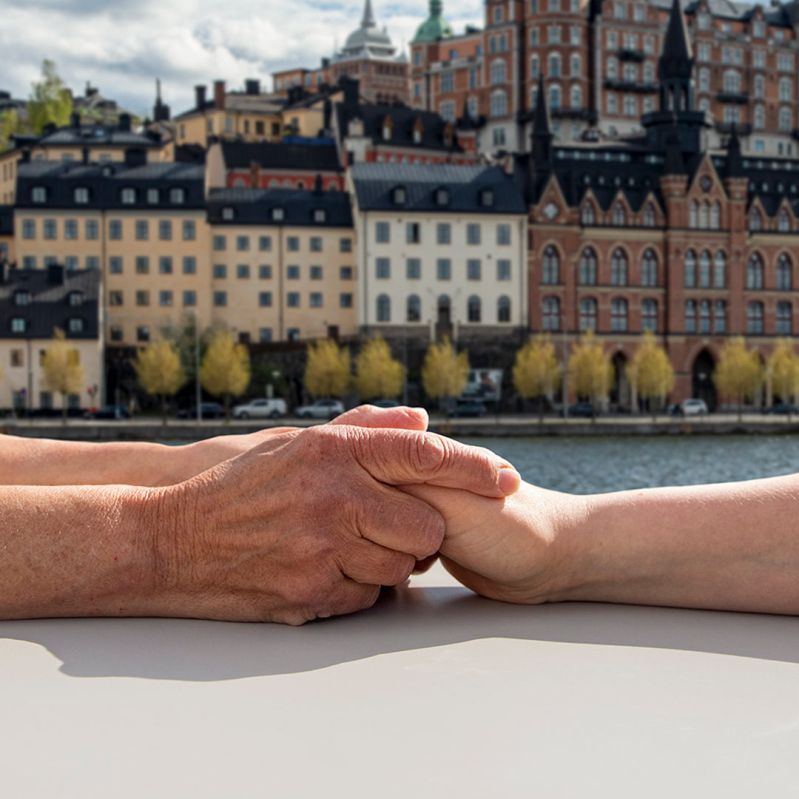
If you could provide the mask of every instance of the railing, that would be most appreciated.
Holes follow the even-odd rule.
[[[740,136],[748,136],[753,130],[752,125],[748,123],[741,123],[716,121],[714,124],[716,131],[723,134],[729,135],[736,133]]]
[[[745,104],[749,102],[749,98],[747,94],[739,91],[726,91],[722,90],[717,93],[716,97],[719,102],[737,104]]]
[[[595,115],[592,109],[583,107],[562,106],[551,108],[551,114],[553,118],[570,119],[576,119],[588,121],[592,121]]]
[[[605,88],[613,90],[624,91],[628,91],[640,93],[653,93],[658,91],[658,84],[656,83],[623,80],[619,79],[605,79],[604,84]]]
[[[645,54],[642,49],[622,48],[618,52],[618,56],[621,61],[627,61],[639,63],[645,61]]]

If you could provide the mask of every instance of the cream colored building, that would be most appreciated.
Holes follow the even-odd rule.
[[[212,319],[235,330],[242,340],[257,342],[310,339],[331,335],[352,336],[357,330],[355,313],[356,291],[355,245],[349,197],[344,192],[274,189],[229,189],[211,192],[208,203],[211,249],[212,295]]]
[[[84,383],[81,391],[67,400],[70,407],[85,408],[102,403],[103,381],[103,346],[100,297],[101,279],[97,270],[82,270],[67,274],[61,265],[33,272],[11,268],[3,263],[0,267],[0,383],[0,409],[62,408],[62,398],[51,391],[44,380],[42,362],[57,327],[64,331],[74,359],[84,368]]]
[[[503,335],[528,325],[527,209],[520,191],[513,179],[497,167],[368,164],[358,163],[349,171],[355,200],[355,224],[358,242],[359,287],[358,318],[361,331],[404,336],[449,335],[456,339]]]

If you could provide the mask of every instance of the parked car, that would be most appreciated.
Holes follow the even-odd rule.
[[[389,399],[379,399],[368,403],[379,408],[387,409],[399,407],[400,403],[395,400]]]
[[[84,418],[98,420],[126,420],[131,418],[131,414],[125,406],[119,405],[107,405],[93,411],[88,411],[84,414]]]
[[[568,407],[568,416],[576,418],[596,418],[599,414],[591,402],[579,402]]]
[[[220,419],[224,417],[225,413],[224,408],[220,403],[212,402],[205,402],[200,405],[201,414],[203,419]],[[179,410],[177,414],[178,419],[197,419],[197,405],[189,408]]]
[[[319,400],[309,405],[299,406],[295,411],[297,417],[308,419],[332,419],[344,412],[344,405],[338,400],[325,399]]]
[[[447,415],[452,418],[478,418],[486,415],[486,406],[482,401],[470,399],[461,399],[456,402],[455,406],[450,409]]]
[[[267,418],[276,419],[285,416],[287,412],[287,406],[285,400],[277,398],[268,399],[265,398],[253,400],[248,403],[235,406],[232,413],[233,418],[242,420],[251,419],[263,419]]]
[[[686,417],[693,416],[704,416],[708,414],[708,408],[706,402],[700,399],[688,399],[681,402],[677,407],[677,409],[674,415]]]
[[[790,415],[799,414],[799,408],[795,405],[787,403],[777,403],[768,408],[764,409],[763,413],[773,415]]]

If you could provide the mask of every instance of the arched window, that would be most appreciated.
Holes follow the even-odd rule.
[[[627,300],[620,298],[614,298],[611,302],[611,330],[614,332],[627,332],[628,328],[628,305]]]
[[[783,77],[779,79],[778,90],[779,102],[792,102],[793,98],[793,83],[791,78]]]
[[[579,310],[580,314],[579,318],[580,332],[597,331],[597,303],[595,299],[591,298],[585,298],[580,301]]]
[[[757,105],[754,110],[754,119],[753,123],[756,130],[763,130],[766,124],[765,109],[762,105]]]
[[[760,290],[764,288],[764,268],[762,258],[756,253],[751,255],[747,264],[746,281],[746,288],[752,290]]]
[[[791,223],[790,216],[788,212],[785,208],[781,208],[778,214],[777,225],[779,232],[789,232],[791,229]]]
[[[643,300],[642,307],[642,330],[647,331],[657,332],[658,326],[658,304],[656,300],[649,298]]]
[[[711,288],[711,256],[708,251],[704,251],[700,254],[699,261],[699,288]]]
[[[497,321],[500,323],[506,323],[511,321],[511,299],[507,296],[504,295],[499,297],[497,304]]]
[[[788,291],[792,290],[792,263],[789,257],[784,253],[779,256],[777,264],[777,290]]]
[[[710,212],[710,225],[711,229],[719,229],[721,225],[721,207],[718,201],[712,204]]]
[[[709,225],[709,202],[703,202],[699,208],[699,216],[698,227],[701,229],[707,229]]]
[[[698,227],[699,207],[699,203],[695,200],[691,202],[689,209],[689,227],[694,228]]]
[[[626,286],[628,282],[628,261],[626,253],[621,248],[617,248],[613,253],[611,259],[611,285],[616,286]]]
[[[645,227],[655,227],[656,223],[656,215],[655,210],[652,203],[648,203],[644,209],[643,219],[643,223]]]
[[[587,248],[582,251],[579,264],[579,285],[594,286],[597,282],[597,257],[594,249]]]
[[[641,285],[644,287],[653,287],[657,286],[658,279],[657,272],[657,259],[653,249],[646,249],[643,255],[641,266]]]
[[[553,246],[548,246],[544,252],[542,264],[542,284],[549,285],[559,284],[560,280],[560,260],[558,250]]]
[[[531,78],[537,80],[539,76],[540,70],[540,63],[539,56],[536,54],[531,57],[530,68]]]
[[[481,323],[481,298],[475,295],[473,295],[468,298],[467,307],[467,318],[469,323]]]
[[[735,94],[739,93],[741,88],[741,80],[740,73],[734,70],[728,70],[724,72],[723,79],[723,90],[728,93]]]
[[[582,207],[581,212],[581,222],[583,226],[591,226],[595,224],[596,219],[594,205],[590,202],[585,202]]]
[[[776,334],[784,336],[789,336],[793,335],[792,313],[792,304],[789,302],[780,302],[777,304],[776,321]]]
[[[726,302],[723,300],[717,300],[714,304],[714,332],[717,334],[722,334],[726,333],[727,326],[726,323]]]
[[[705,335],[710,334],[711,330],[711,303],[707,300],[701,300],[699,308],[699,333]]]
[[[689,334],[695,334],[697,322],[696,313],[697,312],[695,300],[688,300],[685,304],[684,314],[685,318],[685,332]]]
[[[758,209],[754,208],[750,210],[748,219],[749,223],[749,231],[760,231],[762,228],[762,217]]]
[[[506,62],[501,59],[496,59],[491,66],[491,84],[504,84],[507,79],[507,69]]]
[[[391,303],[390,298],[387,294],[382,294],[377,297],[377,322],[386,323],[391,322]]]
[[[693,250],[688,250],[685,255],[684,270],[684,288],[696,288],[696,256]]]
[[[714,288],[719,289],[726,288],[727,281],[726,276],[726,254],[720,250],[715,254],[714,267]]]
[[[560,302],[559,298],[550,296],[543,299],[543,330],[553,332],[560,330]]]
[[[580,77],[582,73],[582,61],[580,53],[573,53],[570,57],[570,76],[574,78],[575,77]]]
[[[701,68],[699,71],[699,92],[710,92],[710,70],[707,68]]]
[[[793,126],[793,115],[791,109],[788,107],[781,107],[779,111],[778,122],[778,127],[780,131],[787,132],[791,130]]]
[[[612,57],[607,59],[607,78],[611,80],[617,79],[618,75],[618,63],[616,58]]]
[[[552,85],[549,90],[549,105],[551,109],[556,110],[561,107],[561,90],[560,86],[556,85]]]
[[[582,88],[576,84],[572,86],[570,92],[570,104],[571,108],[576,109],[581,109],[583,104],[582,95]]]
[[[421,302],[419,296],[414,294],[409,296],[406,303],[406,321],[409,323],[417,323],[421,321]]]
[[[753,335],[761,335],[764,331],[764,308],[763,303],[754,301],[747,304],[747,333]]]
[[[626,225],[626,213],[624,207],[621,202],[617,202],[614,206],[613,211],[613,224],[618,226],[622,226]]]
[[[548,60],[548,77],[551,78],[556,79],[561,77],[561,58],[559,53],[550,53]]]
[[[492,92],[491,96],[490,109],[491,116],[496,117],[506,116],[508,112],[507,99],[506,93],[502,90]]]

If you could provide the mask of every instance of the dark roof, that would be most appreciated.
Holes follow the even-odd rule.
[[[349,228],[353,226],[350,198],[348,192],[332,191],[316,191],[275,188],[263,189],[232,188],[212,190],[208,199],[208,220],[213,225],[246,225],[325,228],[326,227]],[[283,220],[274,219],[273,209],[283,209]],[[315,211],[325,210],[325,218],[321,221],[315,220]],[[231,209],[233,216],[229,219],[225,219],[225,209]]]
[[[497,167],[474,166],[367,163],[356,163],[351,171],[359,208],[363,210],[380,210],[420,212],[490,213],[503,214],[526,214],[527,208],[518,182]],[[398,188],[405,189],[406,201],[399,206],[395,201],[394,192]],[[446,205],[439,204],[438,189],[447,191]],[[486,190],[493,193],[492,205],[484,205]]]
[[[65,271],[63,266],[52,266],[45,269],[27,270],[0,267],[0,338],[8,339],[51,338],[55,328],[63,329],[68,339],[96,339],[99,335],[99,302],[100,270],[85,270]],[[11,332],[11,319],[22,317],[27,320],[27,330],[23,333]],[[68,320],[76,317],[84,319],[84,330],[80,333],[69,333]],[[19,306],[15,305],[15,293],[27,290],[31,295],[30,305]],[[69,299],[73,292],[83,293],[83,302],[78,306],[70,306]]]
[[[95,124],[91,125],[69,126],[60,128],[53,132],[42,136],[38,143],[42,145],[53,146],[79,146],[127,147],[147,148],[160,147],[162,143],[159,134],[155,132],[140,133],[117,126],[111,125]]]
[[[195,209],[204,207],[204,166],[184,163],[150,163],[135,167],[118,161],[104,164],[85,164],[77,162],[49,161],[35,161],[19,165],[17,185],[17,208],[70,208],[119,209]],[[89,188],[89,202],[80,205],[75,202],[74,189]],[[33,203],[32,190],[36,187],[44,187],[48,193],[45,203]],[[121,196],[123,188],[136,189],[136,202],[123,205]],[[183,188],[185,193],[184,201],[178,204],[171,201],[168,189]],[[160,189],[159,203],[150,203],[146,196],[147,189]]]
[[[249,169],[252,164],[256,163],[262,168],[292,171],[333,172],[342,172],[335,143],[326,142],[318,144],[254,143],[222,140],[221,144],[223,159],[227,169]]]
[[[13,213],[14,207],[11,205],[0,205],[0,236],[13,236],[14,232],[14,224]]]

